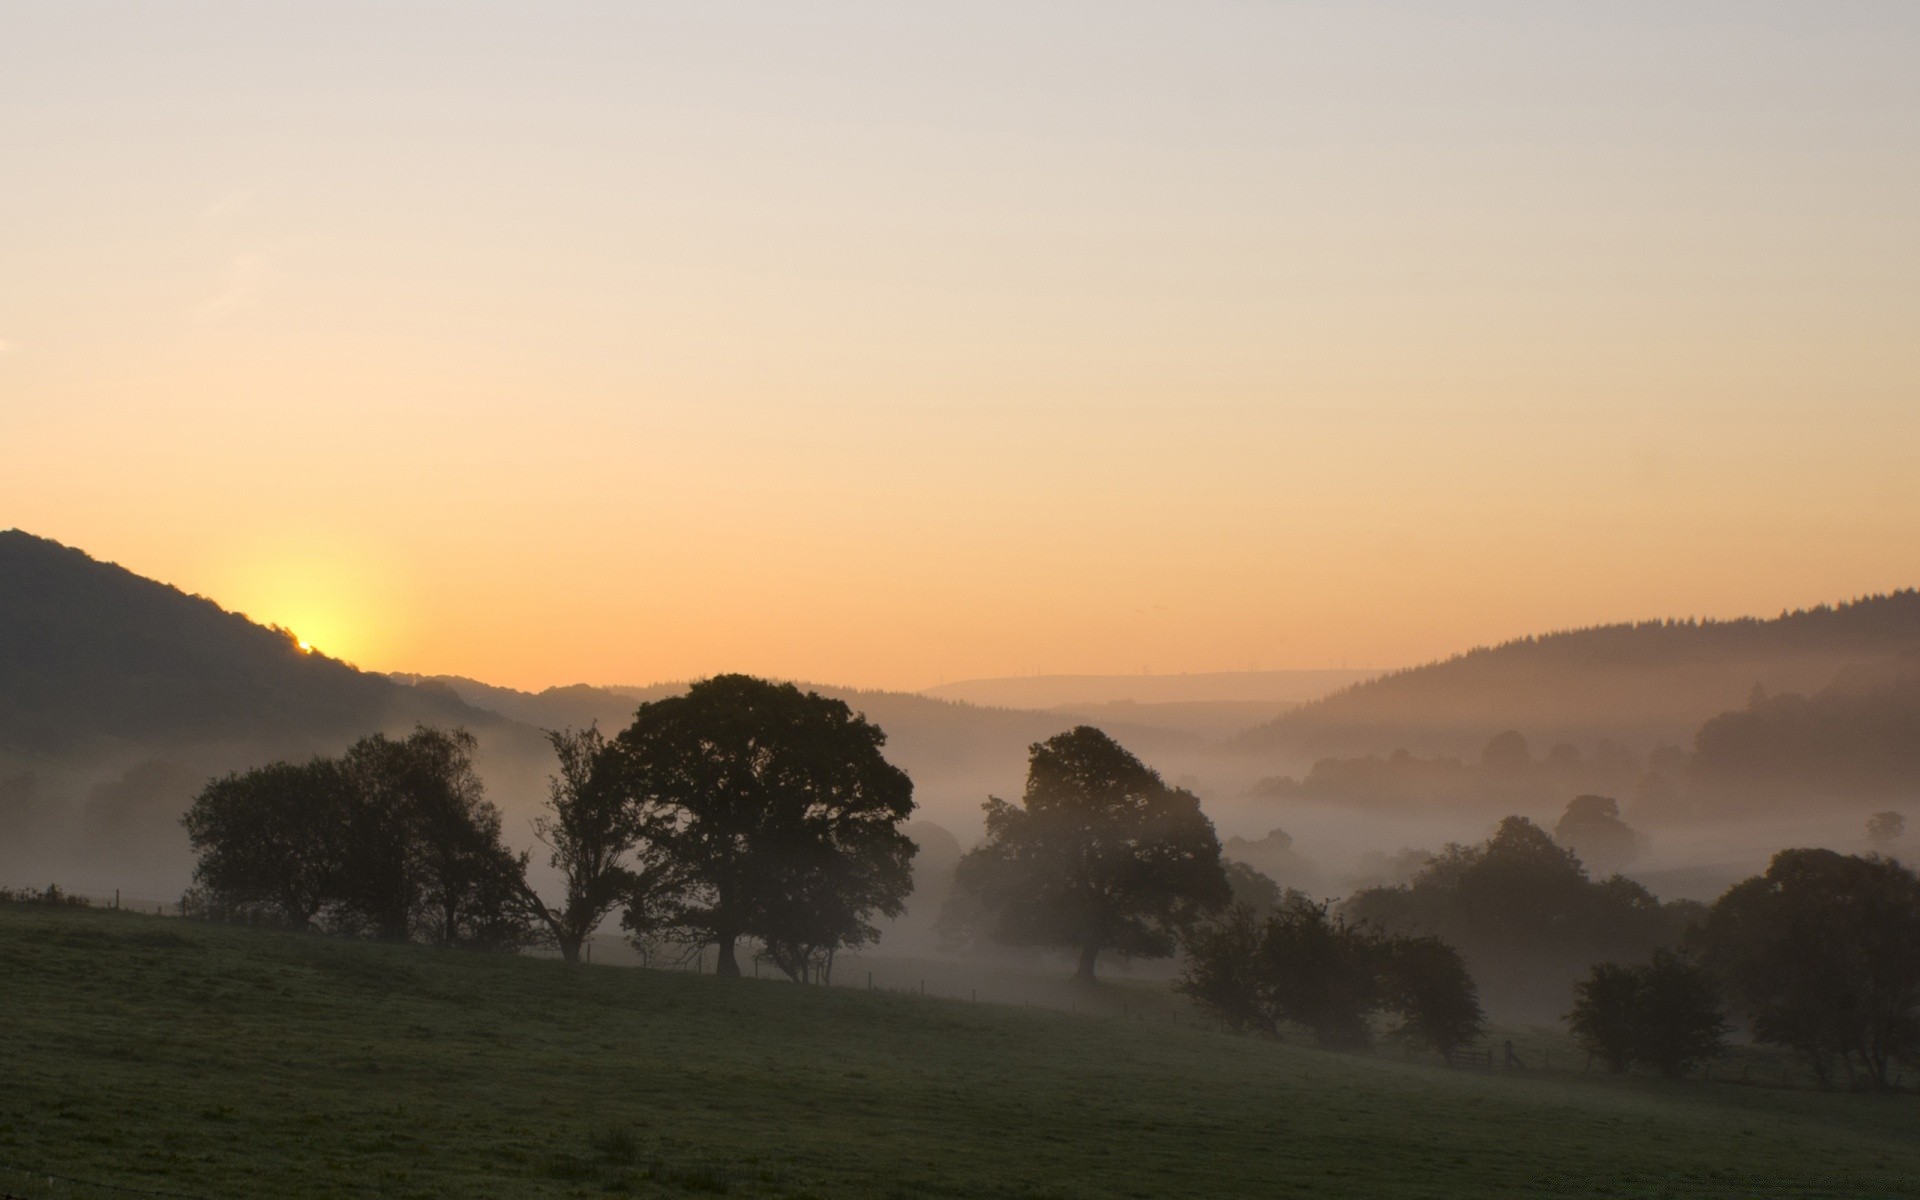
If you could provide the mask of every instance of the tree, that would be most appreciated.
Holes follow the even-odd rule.
[[[343,760],[351,802],[346,828],[340,903],[343,919],[386,940],[407,940],[417,928],[435,943],[502,945],[516,940],[516,907],[525,887],[514,878],[524,867],[524,857],[512,855],[502,844],[499,812],[485,797],[471,759],[476,740],[465,729],[444,730],[422,726],[402,740],[374,734],[350,746]]]
[[[1597,964],[1576,988],[1578,1000],[1565,1020],[1581,1046],[1604,1061],[1610,1071],[1620,1074],[1636,1063],[1659,1071],[1664,1076],[1677,1079],[1694,1064],[1722,1054],[1728,1027],[1714,979],[1701,965],[1662,947],[1644,965]]]
[[[336,893],[342,868],[341,835],[349,806],[345,778],[337,761],[317,758],[305,764],[275,763],[208,782],[182,820],[198,858],[194,872],[196,882],[222,911],[233,912],[264,905],[288,928],[306,930]]]
[[[1574,852],[1584,864],[1603,875],[1612,874],[1632,861],[1639,852],[1639,835],[1620,818],[1618,801],[1610,797],[1589,794],[1574,797],[1553,829],[1554,840]]]
[[[993,797],[985,804],[986,839],[956,867],[956,888],[977,900],[991,936],[1007,944],[1059,947],[1078,952],[1077,978],[1091,981],[1099,954],[1111,950],[1128,956],[1165,957],[1174,952],[1178,935],[1202,914],[1222,909],[1232,898],[1215,831],[1192,793],[1166,785],[1160,776],[1098,729],[1082,726],[1031,746],[1028,782],[1020,806]]]
[[[1217,919],[1197,925],[1186,937],[1187,969],[1175,986],[1221,1020],[1233,1033],[1258,1032],[1275,1035],[1277,1018],[1263,949],[1269,914],[1256,911],[1251,905],[1236,902]]]
[[[564,879],[564,899],[558,907],[547,905],[529,888],[524,896],[535,918],[542,922],[567,962],[579,962],[584,940],[650,876],[629,867],[627,860],[645,833],[646,815],[621,785],[619,764],[595,725],[582,730],[547,731],[547,736],[559,760],[559,775],[550,778],[546,812],[534,820],[536,837],[550,849],[549,862]]]
[[[1612,1073],[1625,1073],[1634,1059],[1636,1009],[1638,998],[1639,982],[1632,968],[1611,962],[1594,964],[1587,978],[1576,985],[1576,1004],[1565,1020],[1576,1040],[1591,1055],[1600,1058]]]
[[[1397,936],[1382,941],[1385,956],[1383,990],[1385,1007],[1401,1017],[1391,1036],[1400,1042],[1432,1048],[1446,1058],[1482,1037],[1485,1023],[1476,986],[1459,951],[1438,938]]]
[[[1245,903],[1236,903],[1221,918],[1201,923],[1186,937],[1187,970],[1175,986],[1237,1032],[1277,1034],[1282,1021],[1305,1027],[1321,1046],[1359,1049],[1371,1043],[1373,1018],[1383,1012],[1400,1018],[1390,1036],[1411,1045],[1429,1046],[1445,1056],[1480,1037],[1484,1024],[1475,986],[1456,950],[1433,937],[1390,937],[1370,928],[1348,924],[1323,903],[1290,891],[1278,907],[1263,915]]]
[[[1588,876],[1576,855],[1530,821],[1516,816],[1504,819],[1493,836],[1478,846],[1450,845],[1428,862],[1406,886],[1360,889],[1342,907],[1349,920],[1370,923],[1389,933],[1436,935],[1461,951],[1482,987],[1508,1007],[1543,1013],[1564,1012],[1571,999],[1566,981],[1583,973],[1596,961],[1637,959],[1678,940],[1698,906],[1682,902],[1664,905],[1641,885],[1618,875],[1595,881]]]
[[[1639,1019],[1635,1048],[1635,1060],[1672,1079],[1681,1076],[1694,1064],[1720,1056],[1725,1050],[1725,1035],[1729,1030],[1716,981],[1701,965],[1666,948],[1660,948],[1640,971]]]
[[[1895,811],[1884,811],[1871,815],[1866,824],[1866,831],[1869,841],[1878,848],[1885,849],[1890,847],[1904,835],[1906,821],[1902,813]]]
[[[209,783],[184,819],[199,858],[195,876],[213,911],[239,912],[267,903],[288,923],[301,929],[322,918],[329,927],[403,941],[418,932],[439,943],[505,948],[523,943],[527,928],[521,908],[525,859],[503,846],[499,811],[486,800],[471,759],[475,741],[465,730],[445,731],[422,726],[402,740],[376,734],[359,740],[340,759],[316,759],[304,765],[277,763]]]
[[[640,903],[629,905],[625,924],[638,935],[668,931],[718,947],[717,973],[739,975],[736,945],[744,938],[760,939],[778,966],[800,981],[815,958],[877,937],[872,915],[899,916],[910,888],[914,844],[898,828],[913,810],[911,780],[882,756],[885,734],[839,701],[743,675],[724,675],[696,683],[683,695],[644,704],[614,743],[622,784],[646,819],[648,839],[661,861],[662,885]]]
[[[1791,849],[1777,853],[1765,873],[1736,884],[1711,907],[1698,936],[1709,963],[1726,980],[1737,1006],[1749,1020],[1756,1040],[1789,1047],[1805,1055],[1824,1085],[1829,1079],[1831,1057],[1838,1055],[1849,1072],[1862,1069],[1875,1087],[1888,1086],[1891,1061],[1920,1059],[1920,878],[1895,860],[1844,855],[1825,849]]]
[[[1270,918],[1260,952],[1278,1017],[1309,1029],[1322,1047],[1357,1049],[1371,1044],[1368,1016],[1383,1006],[1382,948],[1378,940],[1342,921],[1327,904],[1296,895]]]

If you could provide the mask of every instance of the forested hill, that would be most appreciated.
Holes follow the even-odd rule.
[[[1240,736],[1239,749],[1295,758],[1388,752],[1403,747],[1422,754],[1475,755],[1493,734],[1513,728],[1541,745],[1563,740],[1586,744],[1607,737],[1642,746],[1663,742],[1688,746],[1701,723],[1722,712],[1743,708],[1757,685],[1771,693],[1820,691],[1844,669],[1889,661],[1920,647],[1920,593],[1912,589],[1760,619],[1659,621],[1603,626],[1529,637],[1383,676],[1300,707]]]
[[[372,731],[415,722],[483,724],[496,720],[443,690],[413,689],[299,647],[291,635],[58,543],[11,529],[0,533],[0,751],[33,761],[112,758],[143,746],[251,743],[290,753],[326,746]]]

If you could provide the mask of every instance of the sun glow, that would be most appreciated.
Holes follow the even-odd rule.
[[[295,639],[298,649],[304,653],[311,653],[313,649],[312,644],[303,638],[296,636]]]

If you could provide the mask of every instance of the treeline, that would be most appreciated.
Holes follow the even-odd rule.
[[[1428,860],[1407,885],[1361,889],[1348,898],[1341,911],[1349,918],[1396,934],[1437,936],[1462,951],[1481,985],[1503,1008],[1543,1015],[1563,1011],[1572,982],[1597,961],[1642,958],[1661,946],[1675,946],[1702,908],[1692,901],[1662,902],[1642,885],[1617,874],[1593,879],[1575,851],[1524,817],[1504,818],[1493,836],[1479,845],[1449,845]],[[1591,837],[1593,822],[1606,820],[1606,812],[1576,801],[1562,822]]]
[[[1686,741],[1699,726],[1759,681],[1776,690],[1817,690],[1850,663],[1891,659],[1920,645],[1920,592],[1911,589],[1782,614],[1774,620],[1671,620],[1602,626],[1524,638],[1386,675],[1292,710],[1238,739],[1246,749],[1282,748],[1301,756],[1346,757],[1397,745],[1430,757],[1468,753],[1492,732],[1519,725],[1546,741],[1612,739],[1631,744]]]
[[[898,916],[911,883],[912,843],[898,829],[913,808],[911,781],[880,754],[885,735],[838,701],[744,676],[720,676],[639,708],[632,725],[610,740],[593,728],[550,734],[560,764],[536,830],[563,885],[560,896],[545,899],[527,880],[528,854],[512,854],[501,842],[499,812],[482,794],[468,734],[423,728],[403,740],[368,736],[341,757],[275,764],[216,780],[200,793],[184,820],[198,858],[192,906],[210,915],[400,940],[498,949],[546,940],[573,961],[587,936],[617,910],[630,937],[647,948],[715,946],[720,974],[740,974],[736,947],[748,942],[795,979],[823,979],[837,951],[875,938],[874,915]]]
[[[1615,1072],[1640,1064],[1673,1077],[1720,1054],[1737,1018],[1756,1042],[1783,1047],[1802,1057],[1824,1087],[1839,1081],[1885,1089],[1893,1084],[1893,1066],[1920,1067],[1920,877],[1894,860],[1795,848],[1776,854],[1766,872],[1732,887],[1685,932],[1680,950],[1661,949],[1638,964],[1600,963],[1582,981],[1568,1024],[1583,1045]]]

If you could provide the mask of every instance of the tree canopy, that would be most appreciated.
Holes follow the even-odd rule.
[[[1712,906],[1698,934],[1710,964],[1721,974],[1757,1039],[1802,1052],[1824,1082],[1836,1056],[1850,1073],[1860,1069],[1875,1086],[1887,1086],[1891,1061],[1920,1061],[1920,878],[1895,860],[1844,855],[1826,849],[1790,849],[1776,855],[1765,873],[1736,884]]]
[[[956,867],[956,889],[976,905],[988,935],[1007,944],[1066,948],[1078,952],[1078,977],[1091,980],[1102,951],[1145,958],[1172,955],[1180,932],[1202,914],[1223,908],[1232,896],[1215,830],[1192,793],[1166,784],[1158,774],[1098,729],[1082,726],[1032,746],[1026,788],[1020,805],[991,797],[985,805],[986,839]]]
[[[658,859],[659,876],[647,895],[629,904],[625,924],[638,936],[665,934],[718,946],[718,973],[740,974],[736,947],[742,939],[757,939],[775,964],[797,980],[806,978],[839,950],[877,937],[872,915],[899,916],[910,888],[914,843],[898,828],[914,809],[911,780],[882,756],[885,735],[841,701],[743,675],[724,675],[696,683],[685,694],[644,704],[614,743],[623,787],[644,814],[647,840]]]

